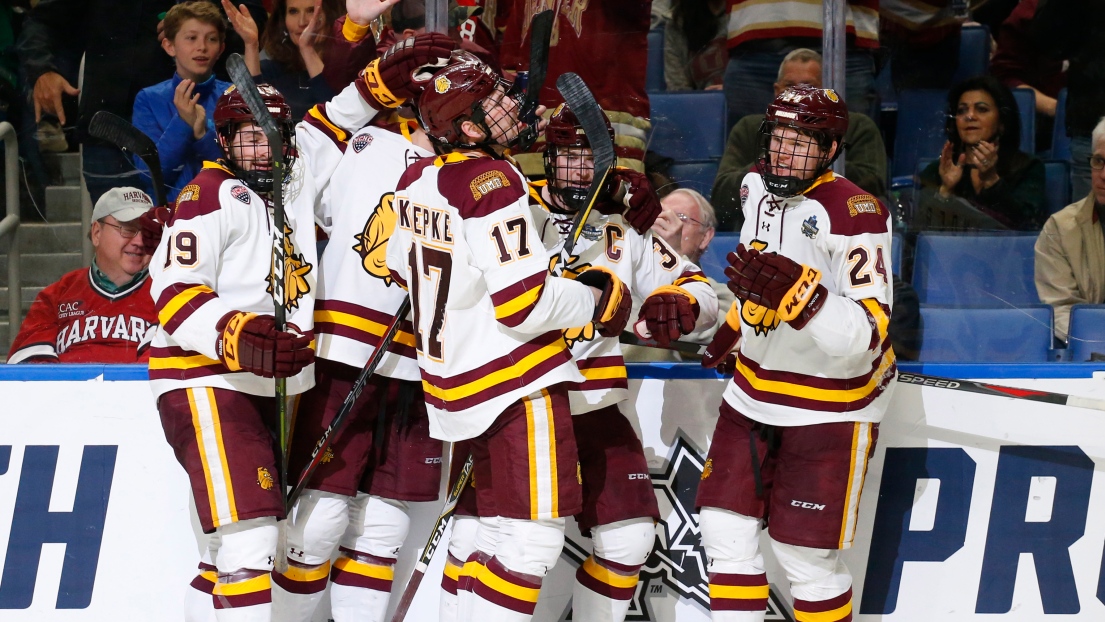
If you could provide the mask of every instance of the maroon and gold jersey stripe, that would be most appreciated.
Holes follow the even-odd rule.
[[[496,319],[504,325],[513,328],[521,324],[529,315],[540,299],[548,272],[543,270],[489,295],[495,308]]]
[[[627,373],[623,357],[618,355],[577,359],[577,367],[586,380],[581,383],[567,383],[569,390],[580,391],[628,388]]]
[[[155,305],[159,321],[164,329],[171,334],[189,317],[205,303],[217,297],[212,289],[202,284],[176,283],[170,286],[164,290]]]
[[[320,300],[316,302],[314,314],[314,328],[316,333],[332,334],[348,338],[376,348],[395,316],[374,309],[338,300]],[[413,326],[409,321],[402,320],[394,339],[387,351],[411,358],[416,356]]]
[[[349,134],[331,121],[326,114],[326,103],[319,103],[310,109],[304,117],[304,122],[317,129],[325,135],[344,153],[347,145],[346,141],[349,139]]]

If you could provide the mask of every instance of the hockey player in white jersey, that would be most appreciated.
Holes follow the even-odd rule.
[[[842,149],[849,118],[845,104],[833,90],[799,86],[786,89],[769,105],[761,130],[762,148],[758,171],[745,176],[741,193],[745,219],[739,248],[729,255],[728,285],[737,298],[704,357],[703,365],[716,366],[724,361],[736,371],[724,394],[719,418],[697,494],[703,543],[708,559],[712,616],[718,622],[758,622],[764,620],[769,589],[759,545],[760,522],[768,518],[772,548],[790,580],[796,619],[832,622],[852,620],[851,577],[838,552],[853,543],[864,472],[877,440],[879,423],[889,402],[896,366],[887,331],[892,302],[890,213],[878,200],[828,168]]]
[[[642,566],[653,549],[658,508],[641,442],[618,405],[628,398],[627,375],[617,336],[600,336],[590,323],[564,332],[584,381],[569,385],[573,429],[580,460],[584,509],[575,515],[580,531],[593,539],[594,552],[577,571],[573,599],[573,619],[588,622],[619,622],[625,618]],[[615,169],[566,267],[559,265],[554,270],[572,275],[595,265],[613,271],[627,286],[642,310],[636,330],[663,343],[716,322],[717,297],[698,267],[682,258],[649,229],[662,208],[646,176],[627,169]],[[546,145],[544,155],[546,181],[534,184],[533,214],[545,246],[557,264],[578,210],[582,208],[595,172],[590,143],[575,115],[565,104],[554,111],[545,130]],[[478,566],[463,564],[477,549],[471,524],[478,509],[469,490],[458,507],[443,584],[441,620],[451,620],[455,602],[474,586],[470,576]],[[613,140],[613,129],[606,119],[607,128]]]
[[[436,500],[441,478],[442,442],[430,437],[411,324],[404,320],[395,338],[293,510],[289,532],[289,573],[273,576],[288,606],[279,619],[309,621],[330,578],[330,613],[335,622],[357,621],[380,622],[385,618],[396,558],[409,530],[408,503]],[[321,258],[319,288],[314,317],[317,342],[316,386],[300,401],[289,471],[299,473],[310,460],[315,443],[329,426],[407,294],[393,282],[385,262],[386,244],[396,222],[394,195],[399,178],[410,164],[435,155],[428,137],[415,120],[412,107],[408,106],[375,118],[371,124],[334,143],[345,151],[319,204],[319,222],[329,241]],[[305,129],[316,134],[320,125],[311,121]],[[307,119],[317,118],[324,111],[315,109]]]
[[[446,154],[413,164],[403,176],[396,191],[397,228],[388,244],[387,263],[397,281],[409,290],[413,307],[415,340],[433,437],[454,441],[470,439],[480,513],[490,521],[476,536],[498,541],[476,576],[471,598],[461,604],[457,619],[487,622],[531,620],[543,577],[555,563],[562,547],[565,517],[581,511],[582,495],[568,396],[568,383],[583,382],[560,330],[598,321],[600,335],[618,335],[627,322],[631,298],[626,287],[613,272],[597,267],[581,270],[574,280],[550,275],[547,255],[530,213],[528,187],[520,171],[501,155],[525,127],[518,119],[519,103],[508,94],[511,85],[483,63],[469,61],[440,71],[419,99],[418,108],[426,129]]]

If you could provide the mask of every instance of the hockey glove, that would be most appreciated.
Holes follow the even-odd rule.
[[[406,100],[418,96],[436,72],[446,66],[456,45],[447,34],[430,32],[406,39],[393,45],[378,59],[374,60],[367,65],[362,74],[370,95],[384,108],[396,108]]]
[[[727,286],[743,302],[751,302],[775,311],[780,320],[790,322],[793,328],[801,329],[823,306],[828,293],[825,287],[820,285],[821,273],[814,268],[800,264],[782,255],[775,253],[765,253],[746,247],[742,244],[726,257],[730,264],[724,271],[729,280]]]
[[[216,348],[219,358],[229,371],[244,371],[268,378],[285,378],[293,376],[315,360],[314,351],[310,348],[311,336],[302,334],[293,324],[288,324],[288,331],[276,331],[274,316],[253,313],[231,312],[222,317],[215,327],[220,333],[216,341]]]
[[[606,186],[608,199],[596,203],[595,209],[606,215],[621,215],[640,234],[645,234],[652,226],[662,209],[655,191],[646,175],[627,168],[617,168],[609,175]]]
[[[170,222],[172,215],[171,207],[165,206],[152,208],[138,218],[138,223],[141,229],[143,253],[147,255],[153,255],[159,245],[164,229]]]
[[[735,301],[731,306],[726,316],[725,321],[718,329],[703,355],[701,363],[703,367],[712,368],[724,375],[730,375],[736,370],[736,350],[740,342],[741,334],[740,312],[738,305]]]
[[[627,324],[632,306],[632,299],[628,288],[613,272],[606,268],[597,266],[591,266],[578,274],[574,280],[599,290],[602,292],[595,310],[593,318],[599,334],[604,337],[616,337],[623,331]]]
[[[679,286],[667,285],[657,289],[646,298],[639,313],[639,320],[634,327],[635,334],[642,339],[653,339],[660,345],[665,347],[678,338],[693,331],[699,314],[699,305],[691,293]]]

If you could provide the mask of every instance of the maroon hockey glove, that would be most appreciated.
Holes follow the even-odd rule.
[[[315,360],[314,351],[310,348],[311,336],[302,334],[294,324],[288,324],[288,330],[283,332],[276,330],[274,316],[240,312],[231,312],[222,317],[215,327],[220,333],[215,344],[220,359],[230,371],[246,371],[267,378],[285,378],[293,376]]]
[[[607,193],[608,199],[597,202],[594,208],[601,213],[609,215],[620,215],[640,234],[645,234],[651,227],[662,209],[656,193],[646,175],[627,168],[618,168],[610,173],[607,182]]]
[[[632,299],[628,288],[613,272],[606,268],[598,266],[592,266],[579,273],[574,279],[580,282],[603,292],[595,308],[593,320],[597,325],[599,334],[604,337],[616,337],[623,331],[628,322],[632,306]]]
[[[719,374],[730,375],[736,370],[736,350],[741,336],[740,321],[740,313],[738,305],[734,302],[727,313],[725,321],[718,329],[703,355],[701,366],[708,368],[714,368]]]
[[[679,286],[669,285],[660,287],[646,298],[639,313],[639,321],[634,328],[635,333],[642,339],[653,339],[660,345],[665,347],[678,338],[693,331],[699,314],[699,306],[693,295]],[[642,320],[649,335],[642,334],[640,329]]]
[[[418,96],[437,71],[445,67],[456,45],[447,34],[431,32],[412,37],[396,43],[385,52],[382,57],[369,63],[362,75],[370,94],[385,108],[395,108],[408,99]]]
[[[153,255],[161,240],[164,228],[168,225],[172,215],[172,210],[169,206],[152,207],[137,220],[141,229],[143,253],[147,255]]]
[[[821,274],[819,270],[803,265],[776,253],[763,253],[755,249],[750,249],[742,244],[726,257],[730,264],[725,270],[725,274],[729,279],[727,286],[740,300],[754,303],[775,311],[781,320],[790,322],[794,328],[800,329],[818,312],[825,301],[828,291],[820,284]]]

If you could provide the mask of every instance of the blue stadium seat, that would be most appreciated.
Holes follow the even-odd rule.
[[[711,195],[713,183],[717,174],[719,160],[698,162],[683,162],[672,165],[669,170],[670,177],[682,188],[687,188],[695,190],[702,194],[709,200]]]
[[[1082,362],[1089,361],[1092,353],[1098,353],[1105,354],[1105,305],[1095,305],[1081,304],[1072,306],[1068,331],[1068,346],[1070,350],[1070,360],[1074,362]]]
[[[898,96],[893,86],[892,75],[891,61],[888,60],[879,71],[875,80],[875,86],[880,98],[880,107],[883,112],[890,112],[898,110]]]
[[[991,45],[989,29],[985,26],[966,26],[961,29],[960,37],[959,64],[955,73],[952,78],[952,85],[972,77],[984,75],[988,72]]]
[[[922,304],[964,307],[981,307],[1020,306],[1040,304],[1034,282],[1034,245],[1038,234],[1003,233],[985,234],[950,234],[922,233],[917,236],[913,267],[913,283]]]
[[[1071,156],[1070,147],[1070,138],[1066,132],[1066,126],[1065,117],[1066,111],[1067,89],[1063,88],[1057,97],[1056,114],[1053,128],[1050,158],[1058,160],[1069,160]]]
[[[1048,351],[1052,343],[1052,307],[1041,305],[1018,308],[947,308],[921,306],[923,337],[919,360],[923,362],[984,362],[988,363],[1045,362],[1049,360]]]
[[[930,158],[938,157],[946,139],[946,108],[947,92],[943,90],[909,89],[901,91],[899,99],[891,174],[892,178],[912,176],[921,157]]]
[[[894,233],[892,237],[891,256],[892,270],[892,274],[900,277],[903,258],[904,239],[901,233]]]
[[[646,78],[646,91],[653,92],[663,92],[666,88],[664,73],[664,32],[663,27],[648,31],[648,48]]]
[[[1044,161],[1045,171],[1045,191],[1048,213],[1052,215],[1071,203],[1070,165],[1069,161],[1059,160]]]
[[[654,93],[649,96],[651,112],[652,134],[648,148],[656,153],[672,158],[677,162],[719,160],[724,152],[726,139],[727,105],[723,91],[693,91],[672,93]]]
[[[717,233],[699,260],[699,266],[707,276],[723,284],[728,280],[723,271],[728,265],[726,258],[727,254],[735,250],[739,243],[740,233]]]
[[[1035,121],[1035,111],[1036,99],[1035,92],[1028,88],[1017,88],[1012,91],[1018,107],[1021,128],[1020,135],[1020,150],[1029,154],[1035,154],[1035,136],[1036,132]]]

